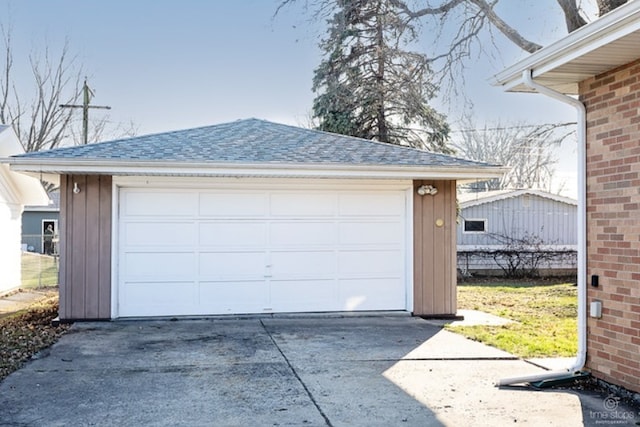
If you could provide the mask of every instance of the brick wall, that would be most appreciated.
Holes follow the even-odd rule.
[[[603,304],[603,314],[601,319],[588,318],[588,343],[587,366],[596,377],[640,393],[640,60],[634,62],[582,82],[580,86],[581,99],[587,107],[587,240],[588,249],[587,274],[589,285],[593,274],[599,276],[600,287],[588,286],[588,301],[601,300]]]

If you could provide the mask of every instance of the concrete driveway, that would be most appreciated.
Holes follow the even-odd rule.
[[[526,387],[495,388],[496,379],[544,371],[503,352],[463,338],[421,319],[403,316],[373,317],[304,317],[78,323],[57,344],[0,383],[0,426],[143,426],[399,426],[556,425],[560,426],[605,425],[616,418],[616,425],[635,425],[640,415],[621,404],[613,409],[603,403],[607,396],[556,390],[536,391]]]

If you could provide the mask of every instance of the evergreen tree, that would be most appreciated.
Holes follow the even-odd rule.
[[[431,72],[426,55],[405,50],[416,40],[417,34],[414,27],[403,19],[398,9],[388,0],[334,0],[336,12],[330,20],[327,38],[319,44],[325,57],[315,71],[312,90],[317,94],[313,104],[313,116],[318,122],[318,129],[390,143],[415,147],[432,151],[450,153],[447,143],[449,128],[445,117],[430,106],[428,101],[435,96],[437,88],[430,80]]]

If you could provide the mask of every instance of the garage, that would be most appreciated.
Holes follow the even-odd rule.
[[[503,168],[422,150],[255,119],[244,119],[231,122],[14,156],[8,160],[13,170],[46,179],[60,185],[60,320],[65,321],[240,314],[401,311],[429,317],[451,317],[456,315],[456,183],[501,177]]]
[[[166,183],[141,187],[123,185],[118,188],[118,268],[116,317],[165,316],[260,313],[392,310],[408,310],[408,274],[407,255],[410,233],[407,217],[412,181],[379,183],[335,182],[317,185],[301,182],[271,182],[267,184],[250,182],[210,185],[199,188],[193,181],[183,187],[166,188]]]

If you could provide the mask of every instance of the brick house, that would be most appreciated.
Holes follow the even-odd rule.
[[[635,1],[623,6],[533,54],[495,76],[495,84],[513,92],[538,92],[576,106],[578,114],[579,174],[579,236],[579,290],[579,320],[584,341],[583,356],[584,366],[596,377],[638,393],[640,389],[640,48],[640,2]],[[591,303],[601,304],[601,314],[593,307]]]

